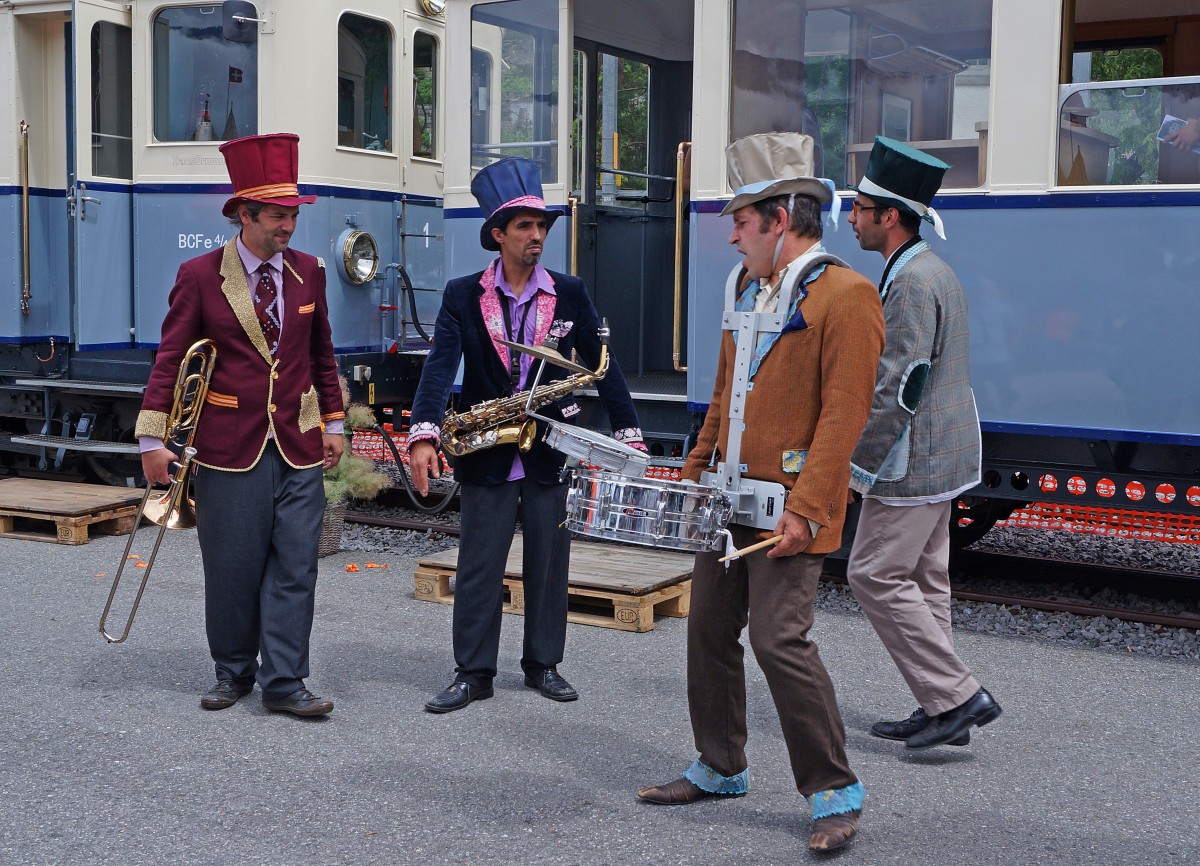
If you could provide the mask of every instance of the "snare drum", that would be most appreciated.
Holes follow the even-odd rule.
[[[567,494],[566,507],[566,525],[571,531],[590,537],[682,551],[702,552],[719,549],[722,545],[723,531],[732,513],[732,506],[725,494],[714,488],[657,479],[631,478],[603,471],[580,469],[575,472]]]
[[[541,417],[549,426],[543,441],[552,447],[580,461],[587,466],[592,466],[629,476],[638,477],[643,475],[651,459],[650,455],[590,430]]]

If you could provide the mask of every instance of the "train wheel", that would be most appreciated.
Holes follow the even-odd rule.
[[[980,540],[998,521],[1006,519],[1013,511],[1028,504],[1020,501],[963,496],[955,499],[952,510],[950,528],[950,540],[952,549],[961,549]]]

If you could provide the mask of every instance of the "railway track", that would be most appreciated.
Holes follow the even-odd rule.
[[[1200,613],[1189,611],[1170,613],[1107,605],[1060,597],[1053,589],[1046,595],[985,591],[969,588],[971,581],[986,578],[998,580],[1012,579],[1014,573],[1027,583],[1089,587],[1110,586],[1126,589],[1135,584],[1140,594],[1152,597],[1185,599],[1195,606],[1200,595],[1200,580],[1190,575],[1172,575],[1145,569],[1135,569],[1009,554],[965,550],[956,552],[952,560],[952,568],[956,580],[964,584],[955,588],[953,595],[957,600],[1070,614],[1085,617],[1103,617],[1164,627],[1200,630]],[[459,535],[459,526],[432,520],[398,518],[350,510],[346,515],[347,522],[417,532],[435,532],[448,535]],[[825,578],[845,584],[844,563],[831,560],[832,569]],[[843,574],[836,573],[840,563]]]

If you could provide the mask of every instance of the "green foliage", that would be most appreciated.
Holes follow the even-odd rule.
[[[363,404],[351,403],[346,407],[344,423],[345,427],[354,430],[370,430],[376,425],[376,418],[373,410]]]
[[[834,180],[840,185],[857,180],[845,177],[847,166],[846,155],[847,135],[849,123],[849,98],[850,60],[846,55],[806,57],[805,82],[805,101],[818,118],[823,156],[822,174]]]
[[[1112,150],[1110,178],[1087,178],[1091,184],[1151,184],[1157,181],[1160,144],[1154,137],[1163,118],[1162,87],[1148,87],[1134,90],[1106,89],[1092,91],[1088,94],[1089,106],[1101,112],[1088,126],[1116,137],[1119,142]],[[1151,47],[1115,51],[1097,51],[1090,54],[1091,69],[1089,81],[1135,80],[1162,76],[1162,57]]]
[[[349,499],[370,500],[384,490],[393,486],[389,477],[377,471],[375,461],[351,453],[348,440],[345,452],[337,465],[324,473],[324,487],[327,505],[334,505],[342,503]]]
[[[1163,68],[1162,56],[1153,48],[1135,48],[1110,51],[1091,52],[1091,81],[1110,81],[1152,78],[1162,76]]]

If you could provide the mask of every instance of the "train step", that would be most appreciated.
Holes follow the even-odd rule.
[[[88,484],[21,478],[0,478],[0,537],[79,545],[89,542],[89,531],[110,535],[126,535],[135,528],[137,512],[143,490]]]
[[[568,598],[568,622],[643,633],[654,628],[656,615],[686,617],[689,611],[693,555],[634,546],[584,542],[577,539],[572,542]],[[451,583],[457,569],[458,549],[454,548],[420,560],[414,575],[416,599],[452,604],[454,595]],[[523,584],[521,578],[523,539],[519,533],[514,537],[505,568],[504,611],[521,615],[525,612]]]
[[[15,379],[15,385],[25,387],[34,387],[82,393],[141,395],[145,393],[145,386],[127,383],[64,379],[40,378]]]
[[[37,434],[12,435],[8,440],[11,444],[16,444],[45,447],[51,450],[67,450],[138,455],[140,451],[138,443],[120,442],[104,440],[85,439]]]

